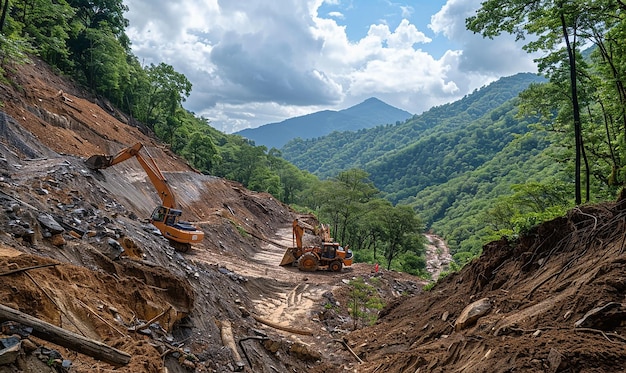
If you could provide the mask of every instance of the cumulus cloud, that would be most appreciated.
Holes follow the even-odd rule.
[[[259,1],[182,0],[177,2],[158,0],[127,0],[130,24],[127,33],[131,39],[133,51],[144,64],[166,62],[186,76],[193,84],[192,94],[185,103],[186,108],[210,119],[215,127],[228,133],[324,109],[343,109],[375,96],[390,104],[414,113],[419,113],[433,106],[457,99],[497,77],[531,69],[519,47],[508,40],[488,41],[464,29],[464,18],[479,6],[478,0],[449,0],[431,19],[429,28],[411,23],[410,17],[416,10],[410,6],[398,4],[398,12],[403,18],[395,24],[381,21],[371,24],[367,33],[358,40],[349,40],[344,26],[337,23],[343,19],[349,25],[349,17],[338,11],[318,15],[318,9],[324,4],[340,4],[340,0],[285,0],[278,2]],[[462,47],[449,50],[437,58],[424,51],[436,35],[441,35]]]
[[[470,74],[476,74],[486,76],[490,76],[494,79],[522,71],[536,71],[536,67],[532,61],[532,57],[522,50],[522,44],[516,42],[514,37],[506,34],[498,37],[494,40],[485,38],[466,29],[465,24],[465,19],[475,14],[476,9],[480,7],[481,0],[448,0],[439,12],[432,16],[429,27],[436,33],[442,33],[446,38],[456,41],[461,47],[463,55],[459,62],[458,70]]]

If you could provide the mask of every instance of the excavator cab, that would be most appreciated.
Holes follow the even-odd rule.
[[[187,252],[191,247],[191,243],[199,243],[204,238],[204,232],[200,231],[189,222],[180,221],[179,219],[182,214],[181,210],[166,207],[161,205],[154,210],[150,218],[150,222],[161,231],[164,237],[168,239],[171,245],[181,252]]]
[[[175,226],[179,217],[182,215],[182,211],[174,209],[169,208],[164,206],[158,206],[153,212],[151,216],[151,222],[158,222],[163,223],[169,226]]]

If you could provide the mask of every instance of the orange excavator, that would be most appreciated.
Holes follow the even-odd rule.
[[[182,214],[181,210],[177,209],[174,195],[167,181],[154,160],[146,151],[146,157],[139,152],[143,147],[142,143],[138,143],[122,150],[113,156],[109,155],[94,155],[85,161],[87,167],[93,170],[104,169],[127,160],[133,157],[135,157],[143,168],[152,183],[156,189],[162,202],[160,206],[156,207],[151,216],[150,221],[170,243],[178,252],[186,252],[190,249],[192,244],[198,243],[202,241],[204,237],[204,233],[188,222],[178,220]]]
[[[300,270],[310,272],[321,270],[327,270],[337,272],[341,271],[344,266],[351,266],[353,261],[353,255],[351,250],[347,248],[343,248],[340,244],[332,241],[329,228],[323,224],[317,229],[303,221],[296,219],[293,223],[293,237],[296,246],[287,249],[280,264],[281,266],[292,265],[297,265]],[[305,247],[303,243],[303,237],[306,229],[322,239],[321,245],[317,244]]]

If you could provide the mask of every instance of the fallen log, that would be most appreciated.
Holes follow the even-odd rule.
[[[335,339],[334,340],[335,342],[340,343],[347,349],[358,362],[362,364],[363,362],[363,361],[354,351],[347,343],[345,340]]]
[[[273,328],[289,332],[295,334],[310,336],[314,334],[312,332],[308,330],[304,330],[281,325],[262,318],[258,316],[251,314],[251,315],[256,321]]]
[[[120,366],[128,364],[130,360],[130,355],[107,345],[101,342],[90,339],[63,329],[39,319],[14,309],[0,304],[0,320],[8,320],[32,327],[33,329],[32,335],[56,344],[116,366]]]
[[[163,311],[159,314],[150,320],[137,326],[134,326],[130,328],[128,328],[128,331],[135,331],[143,329],[149,326],[157,320],[163,316],[173,308],[171,304],[167,309]]]
[[[227,320],[220,321],[222,343],[232,351],[235,362],[235,371],[241,371],[244,369],[245,365],[238,352],[234,339],[232,331],[231,323]]]
[[[15,269],[14,270],[10,270],[6,272],[0,273],[0,276],[7,276],[13,274],[19,273],[35,269],[42,268],[50,267],[59,265],[62,263],[51,263],[49,264],[45,264],[28,267]]]

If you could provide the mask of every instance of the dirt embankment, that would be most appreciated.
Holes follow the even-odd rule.
[[[4,112],[0,117],[0,221],[0,303],[94,341],[99,341],[130,355],[130,362],[114,370],[121,372],[226,372],[236,370],[255,372],[293,372],[358,370],[357,360],[340,342],[352,325],[347,308],[348,300],[336,299],[333,294],[345,294],[349,281],[355,277],[376,278],[382,296],[394,298],[419,291],[424,282],[411,276],[384,271],[376,274],[370,266],[356,265],[339,273],[304,273],[278,266],[286,245],[291,246],[291,223],[296,214],[268,194],[251,192],[234,182],[196,173],[141,127],[106,104],[53,74],[43,63],[34,59],[34,64],[14,67],[13,85],[0,85]],[[160,199],[138,162],[133,159],[98,172],[88,170],[82,161],[91,154],[112,154],[139,141],[159,165],[175,192],[185,220],[191,221],[206,233],[204,241],[185,254],[177,253],[146,219]],[[41,372],[60,371],[87,372],[112,370],[111,364],[80,351],[52,343],[2,321],[1,343],[20,342],[20,354],[2,356],[12,361],[0,366],[0,370]]]
[[[543,224],[513,243],[503,240],[485,246],[483,255],[460,271],[445,278],[431,290],[394,304],[385,310],[376,326],[355,332],[349,336],[350,344],[366,362],[359,368],[360,372],[583,372],[620,372],[626,370],[626,306],[623,299],[626,286],[626,254],[623,249],[626,232],[624,200],[614,204],[576,208],[564,217]]]

